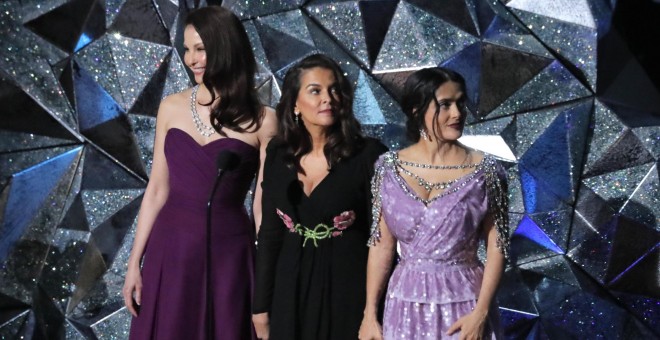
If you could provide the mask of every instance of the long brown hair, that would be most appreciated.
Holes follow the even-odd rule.
[[[355,153],[364,143],[360,125],[353,113],[353,90],[340,67],[335,61],[322,54],[314,54],[303,59],[287,71],[283,82],[281,99],[276,108],[278,123],[278,139],[284,142],[287,146],[287,151],[285,155],[285,161],[290,167],[295,167],[298,172],[305,173],[300,164],[301,158],[312,150],[311,136],[302,122],[296,123],[293,112],[300,88],[300,82],[303,71],[318,67],[329,70],[333,73],[336,82],[334,86],[340,97],[331,102],[336,119],[333,125],[328,128],[327,135],[327,141],[324,148],[324,152],[330,169],[342,159],[349,157]]]
[[[261,125],[263,113],[263,107],[259,102],[256,92],[254,78],[256,70],[256,63],[248,37],[240,21],[236,15],[223,7],[215,6],[208,6],[191,11],[186,18],[185,25],[192,25],[201,37],[206,53],[206,67],[203,76],[203,83],[209,90],[211,94],[211,101],[205,105],[210,105],[216,100],[216,91],[221,100],[217,106],[211,108],[210,121],[215,130],[224,135],[221,130],[223,126],[238,132],[256,131]],[[245,123],[249,123],[246,128],[241,127]]]

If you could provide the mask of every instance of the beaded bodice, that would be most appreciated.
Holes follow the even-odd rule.
[[[432,229],[443,227],[445,232],[453,228],[457,230],[467,230],[480,227],[483,220],[487,214],[492,214],[498,234],[498,246],[507,257],[508,255],[508,198],[504,170],[495,159],[488,155],[472,167],[473,171],[455,180],[441,193],[428,199],[421,199],[401,176],[398,155],[394,152],[389,152],[381,156],[376,165],[376,170],[372,183],[372,192],[374,199],[372,213],[373,220],[369,245],[375,244],[380,239],[379,220],[384,217],[390,230],[399,241],[405,240],[407,235],[416,235],[421,228]],[[387,215],[385,209],[388,205],[397,208]],[[471,223],[473,226],[462,225]],[[401,232],[398,236],[395,231]]]

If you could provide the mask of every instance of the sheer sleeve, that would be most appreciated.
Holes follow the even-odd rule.
[[[367,244],[369,246],[373,246],[380,240],[381,232],[379,228],[379,223],[382,211],[382,198],[381,193],[382,181],[385,169],[386,160],[391,158],[389,152],[382,156],[375,162],[373,175],[370,183],[371,187],[370,189],[372,202],[371,211],[371,221],[370,237]]]
[[[370,213],[367,220],[369,226],[373,226],[373,221],[374,197],[372,189],[372,183],[375,173],[377,170],[377,166],[380,155],[388,151],[387,147],[377,140],[371,140],[365,151],[366,157],[364,157],[366,178],[364,179],[365,186],[363,190],[367,193],[369,201]]]
[[[509,258],[509,245],[510,241],[509,230],[509,210],[508,189],[506,171],[501,164],[491,157],[487,160],[485,169],[488,200],[488,209],[494,220],[497,233],[497,246],[508,261]]]
[[[268,148],[264,168],[264,173],[262,183],[262,223],[259,230],[257,245],[255,277],[255,288],[253,304],[253,314],[269,312],[272,300],[273,290],[275,275],[275,270],[283,240],[285,228],[282,222],[277,215],[275,203],[272,197],[272,183],[277,180],[272,172],[273,162],[277,153],[277,149],[272,147],[273,141]]]

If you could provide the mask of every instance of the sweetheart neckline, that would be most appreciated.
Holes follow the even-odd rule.
[[[170,131],[174,130],[178,130],[178,131],[186,136],[195,144],[202,149],[214,143],[225,140],[232,140],[237,141],[241,144],[248,146],[251,149],[256,152],[260,151],[254,146],[240,139],[232,137],[224,137],[213,140],[205,144],[199,144],[189,133],[179,128],[173,127],[168,129],[166,133],[166,138],[168,134],[169,136]]]

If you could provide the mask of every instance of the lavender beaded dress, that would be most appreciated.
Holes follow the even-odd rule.
[[[400,247],[400,261],[396,266],[390,279],[386,297],[383,324],[383,339],[441,339],[458,338],[459,332],[450,337],[446,335],[448,328],[462,316],[470,313],[476,304],[483,277],[483,266],[477,258],[477,250],[481,235],[481,223],[489,211],[493,212],[498,234],[498,246],[505,252],[507,244],[506,192],[502,169],[492,157],[486,156],[471,173],[464,176],[439,195],[425,202],[418,197],[397,171],[397,153],[389,152],[382,156],[377,163],[372,189],[375,197],[374,212],[374,221],[381,215]],[[496,311],[489,313],[488,334],[483,338],[495,338],[499,331]],[[377,225],[373,223],[370,244],[377,242],[380,235]]]

